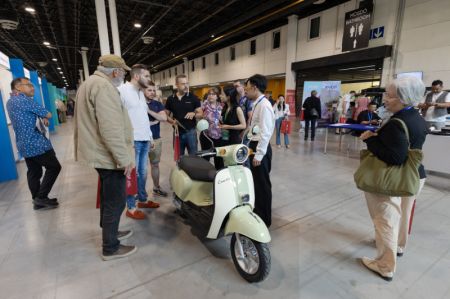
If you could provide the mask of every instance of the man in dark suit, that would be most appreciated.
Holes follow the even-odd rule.
[[[306,98],[303,106],[304,110],[305,128],[305,135],[304,140],[306,141],[308,138],[309,128],[311,125],[311,141],[314,141],[315,136],[316,122],[321,116],[321,104],[320,100],[317,96],[317,91],[313,90],[310,97]]]

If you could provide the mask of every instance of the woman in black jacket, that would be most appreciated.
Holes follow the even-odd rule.
[[[411,77],[407,77],[396,80],[387,87],[384,99],[386,109],[394,114],[391,119],[376,133],[367,131],[359,137],[366,143],[369,151],[389,165],[401,165],[406,162],[409,146],[413,149],[422,149],[427,134],[426,123],[414,107],[421,101],[425,90],[423,82],[419,79]],[[408,226],[413,204],[416,196],[408,197],[392,197],[365,192],[369,212],[375,227],[375,234],[378,257],[374,259],[363,257],[362,262],[367,268],[376,273],[382,278],[388,281],[392,280],[396,267],[396,258],[403,255],[408,235]],[[420,180],[420,186],[419,193],[425,181],[425,171],[422,164],[419,168]],[[392,118],[400,119],[407,125],[409,136],[409,141],[401,123]]]
[[[304,110],[305,130],[305,135],[304,140],[306,141],[308,138],[309,128],[311,125],[311,141],[314,141],[315,136],[316,124],[316,120],[321,117],[321,104],[320,100],[317,96],[317,91],[313,90],[310,97],[306,98],[304,103],[303,106]]]

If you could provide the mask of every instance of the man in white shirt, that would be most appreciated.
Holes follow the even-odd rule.
[[[147,199],[148,195],[146,191],[146,186],[148,162],[148,153],[153,141],[147,110],[148,109],[145,96],[142,90],[147,87],[150,81],[150,75],[147,66],[140,64],[132,66],[130,73],[131,80],[118,87],[120,94],[121,100],[124,106],[127,110],[133,127],[137,178],[138,191],[137,196],[138,203],[136,207],[136,198],[132,195],[127,196],[127,209],[126,216],[137,220],[145,219],[145,214],[137,208],[158,208],[159,204]]]
[[[422,114],[426,120],[427,126],[429,128],[434,127],[437,131],[445,127],[446,118],[447,114],[447,110],[450,106],[450,94],[447,92],[442,90],[443,88],[443,82],[440,80],[436,80],[432,82],[432,91],[426,95],[424,103],[419,104],[419,108],[422,109]]]
[[[251,169],[254,181],[255,193],[255,213],[259,215],[269,228],[271,224],[272,193],[270,177],[272,154],[272,150],[270,144],[270,140],[274,130],[275,124],[275,117],[273,108],[269,101],[264,95],[265,90],[267,86],[267,81],[264,76],[257,74],[251,77],[246,81],[245,90],[249,99],[253,101],[253,113],[249,123],[249,132],[247,136],[250,140],[249,147],[254,151],[255,155],[250,157]],[[260,130],[253,130],[256,126]]]

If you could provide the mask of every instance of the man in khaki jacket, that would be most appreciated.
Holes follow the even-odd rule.
[[[119,224],[121,215],[125,207],[126,199],[126,178],[134,167],[133,132],[127,109],[123,107],[117,87],[123,82],[125,73],[130,69],[121,57],[114,55],[105,55],[100,57],[97,71],[92,75],[79,87],[76,98],[74,139],[75,149],[75,160],[96,169],[99,174],[101,183],[100,198],[100,226],[102,227],[103,249],[102,257],[104,261],[128,256],[136,252],[137,247],[121,245],[119,241],[131,236],[132,231],[118,231]]]

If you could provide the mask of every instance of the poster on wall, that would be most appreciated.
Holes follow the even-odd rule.
[[[9,59],[9,57],[2,52],[0,50],[0,66],[4,67],[5,69],[9,70],[10,66]]]
[[[303,103],[306,98],[310,96],[313,90],[317,91],[317,95],[321,101],[322,113],[321,118],[326,119],[330,118],[330,107],[333,107],[334,102],[337,104],[339,100],[341,87],[341,81],[304,81],[303,98]]]
[[[369,43],[370,35],[371,20],[373,7],[371,6],[367,6],[345,13],[345,21],[342,44],[342,52],[355,50],[368,47]]]

